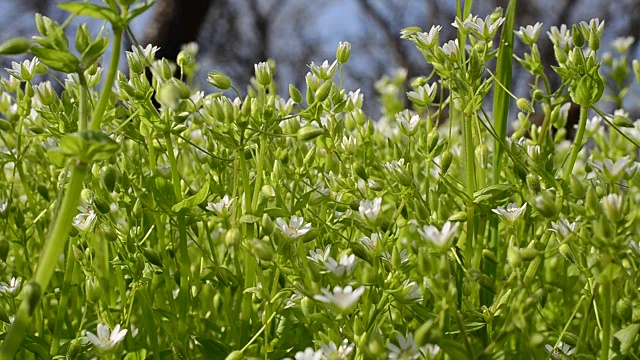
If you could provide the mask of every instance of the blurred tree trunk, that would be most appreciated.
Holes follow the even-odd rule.
[[[201,28],[206,18],[208,11],[214,2],[219,0],[160,0],[156,6],[154,17],[149,23],[145,37],[145,42],[160,47],[160,49],[156,54],[157,58],[166,58],[171,60],[175,60],[183,44],[196,41]]]

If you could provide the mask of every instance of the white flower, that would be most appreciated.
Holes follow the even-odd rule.
[[[424,346],[421,349],[422,352],[429,355],[431,357],[429,358],[434,358],[440,351],[440,347],[436,344],[428,344]]]
[[[363,237],[361,241],[363,242],[363,244],[370,248],[372,250],[376,250],[380,237],[378,233],[372,233],[370,237]]]
[[[498,214],[501,219],[510,224],[514,224],[519,220],[526,209],[527,203],[524,203],[523,207],[518,207],[517,203],[509,203],[506,209],[502,207],[495,208],[497,209],[491,209],[494,213]]]
[[[434,82],[430,85],[426,84],[422,86],[420,86],[414,91],[407,92],[407,96],[409,100],[415,103],[420,106],[425,106],[431,103],[435,98],[437,87],[437,83]]]
[[[0,215],[4,214],[7,210],[8,206],[8,200],[4,199],[0,199]]]
[[[635,39],[633,36],[629,36],[625,37],[619,37],[614,39],[611,43],[611,45],[612,49],[620,53],[626,53],[631,45],[634,43]]]
[[[326,59],[320,66],[319,66],[312,62],[310,66],[312,72],[320,79],[324,80],[328,80],[332,78],[336,72],[338,67],[337,68],[338,63],[336,59],[330,65]]]
[[[343,254],[340,258],[339,262],[334,259],[330,256],[324,264],[325,268],[334,274],[340,277],[347,274],[351,273],[357,264],[357,260],[354,254],[349,255]]]
[[[341,143],[343,151],[348,154],[353,154],[356,152],[357,148],[357,142],[356,137],[350,135],[348,136],[343,136],[342,143]]]
[[[587,120],[586,127],[587,132],[591,134],[595,133],[600,127],[600,124],[602,119],[601,117],[596,115],[590,119]]]
[[[131,324],[131,334],[134,339],[138,334],[139,332],[139,330],[135,325]]]
[[[298,303],[305,297],[297,290],[295,290],[291,297],[287,298],[285,301],[285,306],[284,308],[286,309],[300,305]]]
[[[312,347],[307,347],[304,351],[300,351],[295,354],[295,360],[322,360],[324,357],[322,350],[315,351]],[[290,358],[286,358],[286,360],[291,360]]]
[[[306,258],[313,262],[317,264],[326,262],[329,258],[330,248],[331,250],[331,245],[327,245],[325,249],[321,249],[311,250],[309,252],[310,255]]]
[[[419,115],[414,113],[409,110],[404,110],[396,114],[395,118],[398,124],[399,124],[405,135],[410,136],[414,135],[418,129],[419,124],[421,119]]]
[[[429,241],[435,245],[441,248],[447,248],[451,237],[456,233],[459,223],[452,224],[451,222],[447,221],[443,226],[441,230],[438,230],[438,228],[432,225],[425,225],[422,229],[418,228],[418,232],[421,234],[424,239]]]
[[[114,327],[113,331],[110,332],[109,326],[104,324],[97,324],[97,336],[91,332],[87,332],[86,335],[87,337],[99,351],[103,352],[107,352],[115,348],[119,342],[123,340],[126,335],[128,331],[127,329],[120,330],[120,326],[119,324]]]
[[[621,180],[625,173],[625,170],[630,160],[629,156],[626,156],[619,159],[614,163],[611,159],[607,158],[603,162],[603,174],[607,179],[608,181],[613,182],[617,182]]]
[[[381,165],[384,167],[390,172],[395,173],[393,172],[403,171],[404,169],[404,158],[402,158],[398,160],[393,160],[390,162],[388,162]]]
[[[565,51],[567,51],[572,47],[573,43],[571,33],[569,29],[566,24],[562,24],[560,28],[553,26],[549,29],[551,30],[546,33],[554,45]]]
[[[615,222],[623,218],[623,199],[621,195],[615,194],[609,194],[602,198],[602,207],[604,212],[608,219]]]
[[[471,29],[470,25],[476,21],[477,17],[478,16],[472,16],[470,13],[467,18],[463,21],[461,18],[457,17],[455,18],[454,23],[450,24],[454,27],[457,28],[462,32],[467,34]]]
[[[366,200],[360,201],[359,211],[362,216],[368,221],[372,224],[375,224],[379,215],[382,199],[378,197],[372,201]]]
[[[459,48],[458,41],[456,38],[455,40],[451,40],[446,43],[442,46],[442,50],[445,54],[446,55],[451,58],[455,58],[457,55]]]
[[[342,343],[339,347],[332,341],[327,344],[320,344],[321,349],[326,359],[347,359],[348,355],[353,351],[355,346],[353,343],[349,343],[348,339],[344,339]]]
[[[39,64],[39,59],[35,57],[31,60],[25,60],[20,63],[16,62],[12,62],[12,69],[6,69],[8,73],[17,79],[21,81],[29,81],[34,78],[36,66]]]
[[[311,228],[311,224],[309,223],[303,225],[304,221],[303,217],[300,217],[293,215],[290,220],[288,225],[283,218],[277,218],[276,221],[278,227],[285,235],[291,239],[294,239],[305,235]]]
[[[229,213],[231,206],[232,206],[235,199],[230,199],[228,195],[225,195],[219,202],[215,203],[209,202],[206,208],[207,210],[212,211],[223,217],[227,216]]]
[[[88,202],[84,202],[76,208],[80,213],[75,216],[73,220],[72,225],[77,228],[81,232],[85,232],[90,229],[93,224],[97,218],[97,216],[92,203]]]
[[[477,36],[485,40],[489,40],[494,37],[497,31],[500,26],[505,20],[504,16],[499,18],[494,22],[490,15],[486,16],[484,20],[481,18],[474,18],[470,21],[466,20],[465,22],[471,31]]]
[[[560,359],[561,357],[560,351],[561,352],[567,356],[571,356],[575,352],[575,348],[571,348],[568,344],[566,344],[561,341],[560,341],[557,346],[556,348],[548,344],[545,344],[545,349],[552,357],[556,359]]]
[[[362,106],[364,95],[360,93],[360,89],[357,89],[355,92],[351,91],[347,94],[347,100],[346,109],[350,109],[348,110],[351,111]]]
[[[133,53],[137,56],[144,65],[149,65],[153,62],[155,58],[155,54],[159,49],[159,47],[149,44],[145,47],[132,45],[132,49]]]
[[[560,218],[558,222],[559,223],[552,222],[551,224],[553,229],[549,230],[552,231],[566,239],[567,238],[574,232],[576,226],[576,222],[569,223],[569,221],[568,220],[564,218]]]
[[[9,283],[9,284],[2,282],[0,284],[0,291],[3,295],[11,297],[15,297],[18,293],[20,287],[21,281],[20,279],[13,277],[12,277]]]
[[[528,25],[525,27],[520,27],[520,30],[514,32],[522,42],[528,45],[531,45],[536,42],[540,34],[543,23],[538,22],[534,25]]]
[[[387,348],[390,351],[387,357],[391,360],[400,359],[418,359],[420,355],[418,347],[416,344],[412,333],[409,333],[406,337],[400,333],[397,338],[398,344],[390,343],[387,344]]]
[[[639,254],[640,254],[640,243],[634,241],[630,241],[629,246]]]
[[[157,164],[156,169],[160,172],[162,176],[166,177],[170,175],[171,171],[171,167],[169,163],[168,162],[165,162]]]
[[[415,33],[413,37],[413,41],[420,47],[425,50],[432,48],[438,44],[438,39],[439,33],[442,27],[439,25],[435,26],[432,26],[429,32],[419,32]]]
[[[401,266],[408,262],[410,259],[410,254],[408,254],[408,249],[404,249],[399,252],[400,262]],[[392,254],[386,251],[381,254],[382,259],[390,263],[392,262]]]
[[[315,295],[314,299],[318,301],[324,302],[335,306],[339,310],[344,312],[349,310],[357,303],[364,292],[365,288],[361,286],[354,290],[351,285],[348,285],[343,288],[339,286],[335,286],[332,293],[325,288],[320,289],[323,295]]]
[[[407,303],[422,302],[423,298],[418,285],[415,281],[411,281],[408,279],[403,282],[403,287],[401,291],[397,294],[396,299],[402,303],[409,304]]]

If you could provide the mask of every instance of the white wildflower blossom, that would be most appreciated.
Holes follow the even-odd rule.
[[[16,62],[11,62],[12,69],[6,69],[9,74],[17,79],[21,81],[30,81],[35,75],[36,68],[39,63],[39,59],[35,57],[30,60],[27,59],[20,63]]]
[[[401,359],[418,359],[420,355],[419,349],[415,341],[412,333],[409,333],[406,337],[401,334],[398,335],[397,340],[398,344],[388,343],[386,347],[389,350],[388,359],[392,360]]]
[[[339,277],[350,274],[354,269],[357,264],[357,260],[354,254],[349,255],[343,254],[338,261],[331,257],[328,258],[324,263],[325,269],[330,271],[334,274]]]
[[[313,262],[317,264],[321,263],[325,263],[331,257],[329,257],[331,246],[332,245],[327,245],[325,249],[324,250],[319,248],[315,250],[310,250],[309,253],[310,255],[306,258]]]
[[[575,352],[575,348],[572,348],[567,344],[560,341],[558,344],[555,348],[549,344],[545,344],[545,349],[553,358],[557,359],[561,359],[561,353],[565,355],[566,356],[571,356]]]
[[[0,282],[0,293],[4,295],[4,296],[13,297],[17,296],[19,291],[22,280],[18,278],[14,277],[12,277],[8,284],[4,282]]]
[[[160,172],[162,176],[166,177],[170,175],[171,173],[171,167],[169,163],[167,162],[163,162],[158,164],[157,163],[156,169]]]
[[[532,25],[528,25],[525,27],[520,27],[520,30],[514,32],[522,42],[528,45],[532,45],[538,40],[541,30],[543,24],[539,22],[535,23],[537,24]]]
[[[372,201],[366,200],[360,201],[359,210],[360,214],[368,221],[373,225],[377,220],[380,212],[382,199],[378,197]]]
[[[372,233],[370,237],[363,237],[361,241],[366,246],[372,250],[376,250],[378,246],[378,243],[381,238],[378,233]]]
[[[420,291],[420,289],[418,285],[415,281],[411,281],[408,279],[403,282],[402,288],[397,294],[396,299],[402,303],[408,304],[409,303],[420,302],[423,300],[423,296]]]
[[[1,215],[5,214],[8,208],[8,203],[9,203],[7,199],[0,199],[0,215]]]
[[[622,54],[627,52],[632,44],[634,43],[635,39],[633,36],[629,36],[625,37],[618,37],[614,39],[611,43],[611,48],[615,51]]]
[[[607,158],[602,162],[603,168],[603,174],[607,179],[608,181],[612,182],[616,182],[620,181],[625,174],[625,170],[630,160],[629,156],[626,156],[619,159],[614,163],[611,159]]]
[[[278,227],[285,235],[291,239],[294,239],[305,235],[311,228],[311,224],[309,223],[304,224],[304,218],[293,215],[290,220],[288,225],[285,220],[281,218],[277,218],[276,221]]]
[[[451,222],[447,221],[443,226],[441,230],[436,227],[432,225],[425,225],[422,229],[418,228],[419,234],[426,240],[443,249],[448,248],[451,237],[455,234],[459,226],[459,223],[452,224]]]
[[[228,215],[235,199],[230,199],[228,195],[225,195],[221,200],[216,203],[209,202],[206,208],[207,210],[212,211],[223,217]]]
[[[303,351],[298,351],[295,355],[294,359],[297,360],[322,360],[324,359],[324,355],[322,351],[323,350],[317,350],[317,351],[310,347],[308,347]],[[292,360],[289,358],[285,358],[285,360]]]
[[[413,35],[412,39],[416,45],[425,50],[432,48],[438,44],[438,39],[439,33],[442,28],[440,25],[435,25],[427,32],[418,32]]]
[[[335,59],[330,65],[327,59],[320,66],[312,62],[310,66],[311,71],[320,79],[324,80],[328,80],[332,78],[336,72],[338,68],[338,63]]]
[[[560,218],[557,223],[555,222],[551,223],[552,227],[553,228],[549,230],[554,232],[558,235],[565,239],[569,237],[575,230],[576,222],[570,222],[564,218]]]
[[[398,113],[397,113],[395,117],[396,121],[399,125],[405,135],[410,136],[414,135],[417,131],[421,120],[420,115],[416,114],[409,110],[404,110]]]
[[[325,359],[337,360],[335,359],[347,359],[350,353],[352,353],[355,347],[354,343],[349,343],[348,339],[344,339],[340,346],[338,346],[332,341],[327,344],[323,344],[325,343],[320,344],[320,348],[324,354]]]
[[[400,262],[401,266],[409,262],[410,258],[410,254],[408,254],[408,249],[404,249],[399,252],[399,254]],[[390,263],[392,262],[392,254],[386,251],[381,254],[382,259]]]
[[[119,324],[114,327],[112,332],[107,324],[98,324],[97,327],[97,336],[91,332],[87,332],[86,335],[90,341],[99,351],[104,352],[108,352],[112,350],[123,340],[126,335],[128,331],[127,329],[120,330],[120,326]]]
[[[456,58],[459,50],[458,39],[454,39],[456,40],[451,40],[446,43],[442,46],[442,50],[444,54],[451,58]]]
[[[409,100],[415,103],[420,106],[425,106],[429,104],[434,101],[436,95],[437,85],[435,82],[430,85],[426,84],[422,86],[417,87],[415,91],[407,92],[407,96]],[[397,115],[396,118],[397,121]]]
[[[501,219],[509,224],[514,224],[521,218],[524,213],[526,209],[527,203],[525,203],[520,207],[515,203],[509,203],[506,209],[502,207],[495,208],[497,209],[491,209],[494,213],[498,214]]]
[[[315,300],[330,304],[334,306],[339,310],[344,312],[350,310],[357,303],[364,292],[365,288],[361,286],[355,289],[350,285],[348,285],[343,288],[339,286],[335,286],[332,292],[324,288],[321,289],[322,295],[314,295]]]

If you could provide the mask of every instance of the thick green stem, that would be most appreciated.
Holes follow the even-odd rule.
[[[574,168],[578,155],[584,144],[583,142],[586,126],[588,111],[588,106],[581,106],[580,111],[580,119],[577,132],[568,162],[563,175],[563,179],[565,183],[568,183]],[[564,198],[564,193],[562,197],[557,197],[556,202],[556,206],[559,207],[561,206]]]
[[[63,251],[71,226],[72,220],[77,211],[76,209],[83,186],[83,181],[87,171],[87,165],[83,163],[79,162],[73,167],[70,183],[62,201],[60,210],[52,227],[44,247],[32,282],[39,286],[41,293],[45,291],[57,265],[59,254]],[[13,359],[19,348],[28,326],[34,309],[32,306],[38,304],[31,304],[30,301],[23,301],[18,310],[14,321],[7,335],[0,351],[0,360],[6,360]]]
[[[475,191],[475,169],[474,156],[473,133],[472,116],[468,115],[465,115],[463,132],[464,138],[464,146],[467,177],[467,192],[471,199]],[[473,264],[473,245],[475,233],[474,208],[474,204],[467,204],[467,229],[465,253],[465,258],[468,265]]]
[[[609,356],[610,344],[611,333],[612,311],[612,287],[611,282],[607,281],[602,283],[603,308],[602,321],[602,342],[600,356],[600,360],[608,360]]]
[[[91,130],[100,130],[105,111],[109,101],[112,91],[112,87],[116,77],[120,56],[123,29],[114,27],[113,45],[109,68],[106,79],[95,109],[90,127]]]
[[[51,355],[57,355],[59,347],[62,330],[64,323],[64,319],[67,312],[67,304],[70,294],[73,275],[75,267],[75,261],[73,253],[73,248],[70,243],[67,250],[66,267],[64,275],[63,285],[61,290],[57,316],[56,319],[54,334],[54,338],[51,345]]]

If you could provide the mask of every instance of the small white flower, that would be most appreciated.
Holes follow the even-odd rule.
[[[587,132],[591,134],[595,133],[600,127],[600,124],[602,119],[601,117],[596,115],[590,119],[587,120],[586,127]]]
[[[422,352],[429,355],[431,357],[429,358],[433,358],[437,355],[438,355],[441,349],[440,348],[437,344],[428,344],[424,346],[421,349]]]
[[[284,308],[286,309],[298,306],[300,301],[305,297],[297,290],[295,290],[291,297],[287,298],[285,301],[285,306]]]
[[[138,334],[139,332],[139,330],[135,325],[131,324],[131,334],[134,339]]]
[[[418,231],[422,237],[426,240],[443,249],[448,247],[449,242],[451,238],[457,230],[459,223],[452,224],[451,222],[447,221],[443,226],[441,230],[438,230],[438,228],[432,225],[425,225],[422,229],[418,228]]]
[[[17,278],[13,277],[12,277],[9,283],[9,284],[2,282],[0,284],[0,293],[1,293],[6,296],[10,297],[14,297],[18,295],[18,292],[21,284],[21,280]]]
[[[463,20],[457,16],[454,21],[451,25],[456,28],[458,28],[461,32],[466,33],[470,32],[471,31],[471,27],[470,25],[475,23],[477,16],[472,16],[470,13],[467,18]]]
[[[446,55],[451,58],[455,58],[457,56],[459,49],[458,41],[456,38],[455,40],[451,40],[446,43],[442,46],[442,50],[445,54]]]
[[[404,249],[399,252],[400,262],[401,266],[410,261],[410,254],[408,254],[408,249]],[[382,259],[390,263],[392,262],[392,254],[386,251],[381,254]]]
[[[353,154],[356,152],[357,148],[357,141],[356,137],[350,135],[348,136],[343,136],[342,143],[341,143],[343,151],[348,154]]]
[[[566,24],[562,24],[560,28],[553,26],[549,29],[551,30],[546,33],[554,45],[567,52],[573,45],[572,36],[570,30]]]
[[[419,115],[414,113],[409,110],[404,110],[396,114],[395,118],[398,123],[405,134],[405,135],[410,136],[414,135],[417,131],[421,119]]]
[[[120,326],[119,324],[114,327],[113,331],[110,332],[109,326],[105,324],[97,324],[97,336],[91,332],[87,332],[86,335],[87,337],[99,351],[104,352],[108,352],[115,348],[124,338],[129,330],[126,329],[120,330]]]
[[[330,248],[331,250],[331,245],[327,245],[325,249],[324,250],[319,248],[314,251],[315,250],[310,250],[309,253],[310,255],[306,258],[313,262],[317,264],[321,263],[325,263],[329,258]]]
[[[634,241],[630,241],[629,245],[630,247],[631,248],[636,251],[636,253],[640,254],[640,243]]]
[[[307,347],[304,351],[300,351],[295,354],[295,360],[322,360],[324,357],[322,350],[315,351],[312,347]],[[285,359],[288,360],[292,360],[289,358]]]
[[[77,228],[81,232],[85,232],[91,228],[97,218],[97,216],[93,208],[89,209],[84,209],[85,211],[81,210],[84,208],[80,205],[78,208],[81,212],[73,218],[72,225]]]
[[[8,200],[6,199],[0,199],[0,215],[1,215],[5,214],[8,208]]]
[[[571,356],[575,352],[575,348],[571,348],[568,344],[564,344],[561,340],[556,348],[548,344],[545,344],[545,349],[553,358],[557,359],[561,359],[561,355],[560,352],[567,356]]]
[[[357,264],[357,260],[354,254],[349,255],[343,254],[340,258],[339,262],[330,256],[324,264],[325,268],[330,271],[337,276],[341,277],[352,272]]]
[[[420,291],[418,284],[414,281],[408,279],[403,282],[403,287],[401,291],[397,294],[396,299],[402,303],[408,304],[409,303],[420,302],[423,300],[423,296]]]
[[[372,201],[366,200],[360,201],[359,211],[362,216],[368,221],[372,224],[375,224],[378,218],[381,206],[382,198],[377,197]]]
[[[615,194],[610,194],[603,197],[601,201],[603,210],[608,219],[615,222],[623,218],[623,199],[621,195]]]
[[[29,81],[33,78],[35,74],[35,70],[39,62],[38,58],[34,57],[33,59],[29,60],[25,60],[19,63],[17,62],[12,62],[12,69],[6,69],[8,73],[17,79],[21,81]]]
[[[232,206],[235,199],[230,199],[228,195],[225,195],[219,202],[215,203],[209,202],[206,208],[207,210],[212,211],[216,213],[220,216],[224,217],[228,215],[231,207]]]
[[[616,38],[611,42],[611,46],[613,50],[617,51],[619,53],[626,53],[629,49],[630,46],[634,43],[635,39],[633,36],[629,36],[625,37],[620,37]]]
[[[315,295],[314,299],[318,301],[324,302],[335,306],[339,310],[343,312],[350,310],[359,300],[365,289],[363,285],[354,290],[351,285],[348,285],[343,288],[339,286],[335,286],[332,293],[325,288],[320,289],[323,295]]]
[[[569,237],[574,231],[576,226],[576,222],[569,223],[569,221],[568,220],[564,218],[560,218],[558,222],[559,223],[552,222],[551,224],[553,229],[549,229],[559,235],[560,235],[565,239]]]
[[[502,220],[510,224],[514,224],[519,220],[526,209],[527,203],[524,203],[523,207],[518,207],[517,203],[510,203],[506,208],[500,207],[491,210],[498,215]]]
[[[351,111],[357,108],[361,108],[363,101],[364,95],[360,93],[360,89],[358,89],[354,92],[355,91],[350,91],[347,95],[347,100],[346,109],[350,109],[348,110]]]
[[[162,176],[166,177],[170,175],[171,171],[171,167],[169,163],[168,162],[165,162],[157,164],[156,169],[160,172]]]
[[[326,359],[347,359],[349,354],[354,350],[355,346],[353,343],[349,343],[348,339],[344,339],[342,343],[339,347],[332,341],[327,344],[320,344],[321,349]]]
[[[372,250],[376,250],[377,248],[380,237],[378,233],[372,233],[370,237],[366,237],[366,236],[362,238],[361,242]]]
[[[520,30],[514,32],[522,42],[528,45],[531,45],[536,42],[540,34],[543,23],[538,22],[534,25],[528,25],[525,27],[520,27]]]
[[[420,86],[414,91],[407,92],[407,96],[409,100],[415,103],[420,106],[425,106],[429,104],[434,101],[436,93],[437,88],[437,84],[435,82],[430,85],[426,84],[422,86]]]
[[[332,78],[336,72],[338,68],[337,66],[338,64],[337,60],[334,60],[330,65],[326,59],[321,65],[317,65],[312,62],[310,66],[312,72],[320,79],[324,80],[328,80]]]
[[[392,360],[399,359],[418,359],[420,355],[418,346],[416,344],[412,333],[409,333],[406,337],[400,333],[397,338],[398,345],[392,343],[388,343],[386,347],[390,351],[388,355],[388,359]]]
[[[132,45],[132,49],[133,53],[137,56],[144,65],[148,65],[154,62],[155,57],[155,53],[159,50],[159,47],[149,44],[145,47]]]
[[[311,228],[311,224],[309,223],[303,225],[304,221],[303,217],[300,217],[293,215],[290,220],[288,225],[285,220],[281,218],[277,218],[276,221],[278,227],[285,235],[291,239],[294,239],[305,235]]]
[[[468,27],[476,36],[485,40],[489,40],[494,37],[498,29],[506,19],[503,17],[498,18],[494,23],[490,15],[486,16],[484,20],[481,18],[473,18],[472,21],[468,21]]]
[[[418,32],[413,35],[413,42],[424,50],[432,48],[438,44],[438,39],[439,33],[442,27],[439,25],[435,26],[432,26],[429,32]]]
[[[603,162],[603,174],[607,179],[608,181],[613,182],[617,182],[621,180],[625,173],[625,170],[630,160],[629,156],[626,156],[619,159],[614,163],[611,159],[607,158]]]

